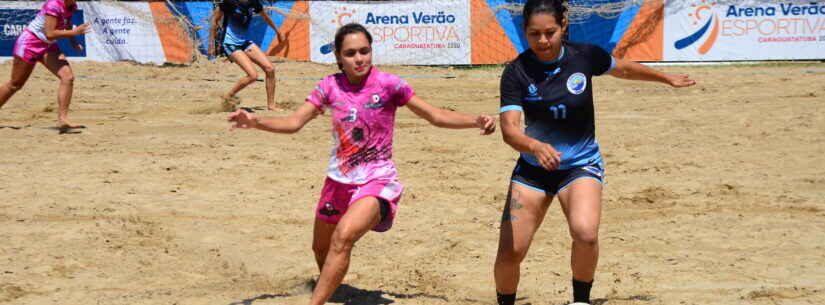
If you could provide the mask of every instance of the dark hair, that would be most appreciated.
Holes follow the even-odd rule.
[[[524,19],[524,27],[526,28],[530,20],[534,15],[541,14],[551,14],[561,26],[561,24],[567,9],[564,4],[567,0],[528,0],[524,6],[522,15]]]
[[[362,25],[357,23],[350,23],[340,27],[336,32],[334,39],[334,51],[340,55],[340,51],[342,47],[343,40],[347,35],[355,33],[363,33],[370,44],[373,42],[372,37],[368,30]],[[338,64],[339,69],[343,70],[343,66],[339,61]]]

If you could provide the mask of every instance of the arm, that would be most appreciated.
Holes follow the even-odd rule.
[[[470,115],[443,109],[433,106],[417,96],[412,96],[407,104],[410,110],[420,117],[423,118],[435,126],[443,128],[459,129],[468,128],[480,128],[482,134],[487,135],[495,131],[495,119],[489,116],[483,115]]]
[[[530,154],[536,157],[540,163],[542,167],[548,170],[553,170],[559,166],[561,159],[561,154],[554,149],[551,145],[532,138],[525,134],[522,127],[521,111],[510,110],[512,111],[501,112],[500,116],[502,133],[504,142],[517,151],[524,153]]]
[[[210,22],[209,36],[208,41],[208,52],[210,56],[214,56],[215,50],[214,42],[218,23],[222,20],[223,16],[223,12],[219,8],[215,8],[212,14]]]
[[[85,23],[73,29],[69,30],[57,30],[57,17],[50,15],[46,15],[45,22],[45,31],[46,39],[53,41],[54,40],[62,38],[67,38],[85,34],[88,31],[89,23]]]
[[[624,79],[633,80],[652,81],[664,83],[677,88],[695,85],[696,82],[688,77],[688,75],[676,74],[669,74],[658,71],[633,61],[618,59],[616,59],[616,67],[608,73],[615,77]]]
[[[297,132],[311,120],[315,118],[320,112],[312,103],[305,103],[292,114],[286,117],[279,117],[257,118],[254,114],[241,110],[236,111],[229,115],[228,121],[232,122],[232,129],[238,128],[247,129],[257,129],[277,133],[282,133],[289,134]]]
[[[275,24],[269,16],[266,11],[267,10],[263,10],[260,14],[269,26],[275,31],[277,39],[280,41],[282,40],[282,37]]]

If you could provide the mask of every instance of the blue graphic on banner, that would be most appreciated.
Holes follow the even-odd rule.
[[[0,9],[0,15],[7,16],[14,16],[0,21],[0,27],[2,30],[0,33],[0,56],[13,56],[13,49],[15,42],[19,35],[35,17],[39,11],[38,9]],[[85,37],[82,35],[75,37],[75,40],[85,48],[81,52],[72,47],[69,39],[59,39],[57,43],[61,51],[68,57],[86,57]],[[84,17],[83,10],[79,9],[73,13],[71,21],[75,27],[84,23]]]

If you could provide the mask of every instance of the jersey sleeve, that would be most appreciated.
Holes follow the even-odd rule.
[[[398,77],[393,75],[388,85],[389,85],[387,89],[389,89],[391,94],[393,103],[398,107],[404,106],[415,95],[414,91],[408,83],[402,79]]]
[[[514,110],[523,112],[522,102],[523,98],[523,91],[517,77],[517,72],[515,67],[515,63],[511,63],[506,66],[504,71],[502,74],[500,84],[500,109],[499,113],[501,113]]]
[[[615,58],[609,53],[600,47],[595,45],[586,45],[585,51],[592,65],[591,70],[592,75],[599,76],[609,72],[615,67]]]
[[[306,99],[306,101],[314,105],[319,110],[323,112],[325,108],[329,105],[329,101],[328,97],[329,91],[329,86],[327,85],[329,78],[328,77],[321,80]]]
[[[52,15],[50,16],[60,17],[62,16],[64,12],[64,8],[62,4],[60,2],[56,1],[49,1],[44,5],[43,10],[46,15]]]

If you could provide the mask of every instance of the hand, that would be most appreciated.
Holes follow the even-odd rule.
[[[75,35],[80,35],[88,33],[91,29],[90,28],[90,23],[88,22],[78,26],[73,29],[75,33]]]
[[[490,116],[484,115],[479,115],[476,119],[476,125],[481,131],[481,135],[487,135],[491,134],[495,131],[496,127],[496,123],[494,118]]]
[[[688,75],[684,74],[672,74],[668,75],[667,80],[668,84],[674,87],[678,88],[692,86],[696,84],[695,80],[690,79]]]
[[[555,150],[551,145],[546,143],[538,142],[538,143],[530,147],[530,153],[537,158],[541,166],[545,169],[551,171],[556,169],[559,167],[561,160],[561,153]]]
[[[84,47],[79,43],[75,41],[72,40],[71,43],[72,47],[78,51],[83,51]]]
[[[237,128],[248,129],[256,128],[258,125],[257,119],[255,115],[247,112],[241,109],[236,111],[232,113],[228,116],[228,121],[232,122],[231,131]]]

